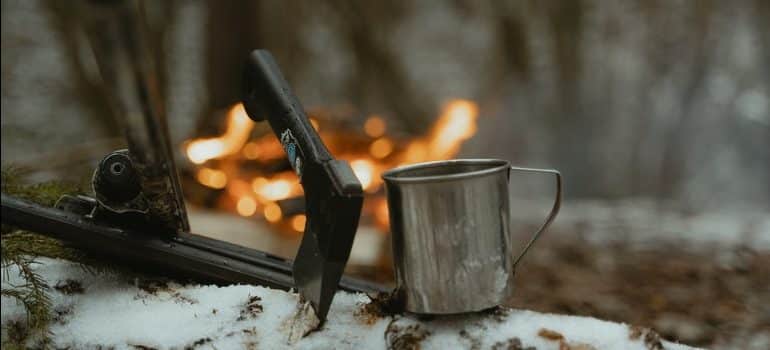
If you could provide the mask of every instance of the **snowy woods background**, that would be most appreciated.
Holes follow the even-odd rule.
[[[500,157],[524,164],[554,166],[566,173],[570,198],[642,196],[675,199],[689,208],[718,207],[737,202],[770,208],[770,43],[770,5],[765,1],[580,1],[558,2],[395,1],[364,3],[332,0],[307,3],[275,1],[169,1],[149,3],[147,8],[165,71],[165,89],[173,137],[179,142],[201,132],[212,133],[211,111],[228,106],[236,100],[243,54],[257,46],[272,50],[306,106],[351,106],[365,114],[379,113],[411,133],[423,132],[444,100],[457,96],[475,100],[481,105],[480,134],[463,149],[462,155]],[[26,161],[31,154],[45,155],[74,141],[118,136],[89,74],[93,74],[76,21],[77,2],[2,1],[2,60],[3,160]]]
[[[179,147],[179,164],[186,166],[181,149],[183,140],[220,133],[223,122],[220,111],[237,101],[243,57],[254,47],[271,49],[304,106],[357,111],[349,115],[381,115],[401,136],[425,133],[444,102],[451,98],[468,98],[479,104],[478,132],[464,144],[460,157],[500,157],[522,165],[558,168],[565,175],[567,204],[552,233],[535,249],[518,277],[522,288],[513,305],[545,311],[584,315],[654,326],[666,337],[697,345],[762,348],[770,342],[770,292],[770,106],[770,0],[641,1],[468,1],[464,0],[388,1],[172,1],[146,1],[146,9],[161,74],[172,138]],[[2,0],[2,161],[32,168],[31,179],[80,179],[88,176],[97,159],[123,142],[105,102],[79,20],[86,8],[81,1]]]

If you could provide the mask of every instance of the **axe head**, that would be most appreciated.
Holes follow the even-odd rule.
[[[358,224],[363,198],[362,187],[348,163],[333,158],[310,123],[302,107],[282,75],[271,54],[265,50],[255,50],[249,55],[245,72],[244,106],[250,118],[256,121],[267,120],[281,143],[293,168],[299,177],[305,194],[306,214],[307,219],[301,244],[293,264],[293,277],[302,299],[310,303],[321,323],[325,320],[348,259]]]

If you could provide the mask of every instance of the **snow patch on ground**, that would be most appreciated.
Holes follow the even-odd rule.
[[[473,348],[487,349],[502,345],[502,349],[518,341],[525,347],[532,346],[538,349],[559,349],[561,342],[543,335],[543,328],[563,337],[563,343],[579,348],[580,344],[591,345],[580,349],[648,349],[643,336],[634,336],[634,329],[626,325],[591,318],[538,313],[524,310],[509,309],[486,313],[421,319],[411,315],[384,317],[366,313],[363,308],[370,300],[367,295],[338,292],[323,328],[294,343],[288,341],[292,320],[297,310],[298,294],[251,285],[235,285],[224,287],[208,285],[182,285],[129,280],[120,275],[111,273],[91,274],[72,262],[42,258],[36,269],[52,286],[78,282],[80,288],[68,292],[55,288],[51,291],[56,319],[51,328],[56,348],[98,348],[132,349],[141,346],[155,348],[241,349],[245,348],[274,349],[294,348],[299,349],[383,349],[396,345],[417,341],[423,349]],[[8,322],[25,319],[24,308],[5,296],[2,300],[3,338]],[[3,281],[3,288],[22,282],[12,269],[8,279]],[[663,341],[665,349],[690,349],[686,346]]]
[[[746,246],[756,251],[770,251],[770,212],[763,208],[727,207],[720,210],[688,214],[649,198],[631,198],[623,200],[587,200],[565,201],[554,224],[549,229],[545,237],[579,234],[590,242],[600,244],[620,241],[639,246],[654,246],[663,242],[680,243],[683,248],[690,249],[707,248],[715,246],[726,248]],[[533,199],[528,201],[516,200],[511,201],[511,212],[513,227],[538,227],[544,215],[543,210],[550,207],[551,199]],[[527,239],[531,229],[522,229],[528,232],[521,237]]]

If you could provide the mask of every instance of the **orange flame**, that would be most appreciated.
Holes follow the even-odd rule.
[[[253,160],[258,159],[261,154],[261,151],[258,144],[254,142],[249,142],[243,146],[242,152],[244,157],[250,160]]]
[[[427,134],[402,144],[385,135],[386,124],[382,117],[371,115],[363,126],[364,133],[371,138],[367,148],[343,149],[350,146],[343,135],[332,134],[328,128],[320,135],[325,138],[331,135],[333,142],[327,142],[331,152],[348,161],[364,190],[369,193],[376,193],[382,185],[381,172],[397,165],[452,158],[458,153],[463,142],[475,134],[479,107],[470,100],[456,99],[448,102]],[[303,231],[306,219],[304,215],[284,216],[278,201],[302,195],[302,188],[296,175],[291,171],[265,176],[253,177],[250,182],[238,174],[240,170],[231,160],[218,163],[219,169],[204,167],[197,169],[196,178],[201,184],[212,188],[225,189],[238,214],[245,216],[254,215],[258,211],[268,222],[276,223],[286,219],[289,227],[296,231]],[[274,135],[268,135],[249,141],[249,136],[255,124],[247,116],[241,104],[236,104],[228,111],[226,131],[220,137],[192,140],[186,147],[187,156],[194,164],[202,164],[209,160],[237,154],[243,159],[267,162],[285,157],[284,150]],[[386,230],[389,222],[387,203],[384,197],[379,197],[364,209],[371,216],[378,227]],[[310,119],[311,124],[316,130],[320,130],[318,120]]]
[[[291,223],[292,229],[293,229],[298,232],[300,232],[304,231],[306,222],[306,216],[301,214],[300,215],[296,215],[292,217]]]
[[[256,211],[257,207],[257,203],[253,198],[246,196],[239,198],[236,207],[236,209],[239,215],[244,216],[249,216],[253,215]]]
[[[393,144],[391,140],[385,137],[375,140],[370,146],[369,151],[372,156],[376,158],[381,159],[386,157],[392,153],[393,149]]]
[[[269,203],[269,204],[265,206],[263,214],[267,221],[275,223],[276,222],[280,221],[282,217],[282,212],[280,207],[275,203]]]
[[[255,192],[262,197],[269,200],[278,200],[288,198],[291,194],[291,185],[289,181],[280,179],[272,182],[268,181],[263,184],[257,186],[253,185],[256,189]],[[258,184],[262,178],[258,178],[253,184]]]
[[[371,161],[364,159],[358,159],[351,162],[350,165],[354,173],[361,183],[364,190],[369,189],[372,185],[374,180],[375,172],[374,165]]]
[[[251,185],[253,191],[261,202],[272,202],[288,198],[302,194],[302,189],[296,176],[293,172],[288,171],[274,175],[270,178],[262,177],[257,177],[252,180]]]
[[[227,126],[224,134],[218,137],[196,140],[189,143],[186,148],[186,152],[189,159],[196,164],[201,164],[209,160],[237,153],[248,139],[254,124],[249,118],[245,111],[243,105],[239,103],[235,105],[228,111],[227,118]]]
[[[216,189],[220,189],[224,188],[227,184],[227,177],[224,171],[204,167],[199,169],[196,175],[196,179],[202,184],[208,187]]]
[[[367,135],[371,137],[376,138],[381,136],[385,133],[386,129],[386,125],[383,119],[377,115],[373,115],[367,119],[364,125],[364,130]]]
[[[374,219],[377,225],[386,231],[389,227],[389,209],[385,198],[381,198],[375,203],[374,215]]]
[[[433,160],[444,159],[451,157],[457,154],[462,143],[474,135],[476,131],[476,121],[478,114],[478,107],[474,102],[466,100],[454,100],[447,105],[433,128],[428,142],[427,140],[428,157]]]

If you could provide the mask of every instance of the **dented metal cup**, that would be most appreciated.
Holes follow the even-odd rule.
[[[561,176],[557,170],[513,167],[508,161],[493,159],[460,159],[416,164],[392,169],[383,174],[386,186],[397,284],[407,311],[426,314],[448,314],[477,311],[500,305],[510,297],[515,266],[538,237],[549,225],[558,213],[561,201]],[[555,175],[557,187],[554,205],[544,224],[538,229],[527,244],[519,250],[513,247],[509,219],[509,185],[510,171],[534,172]]]

